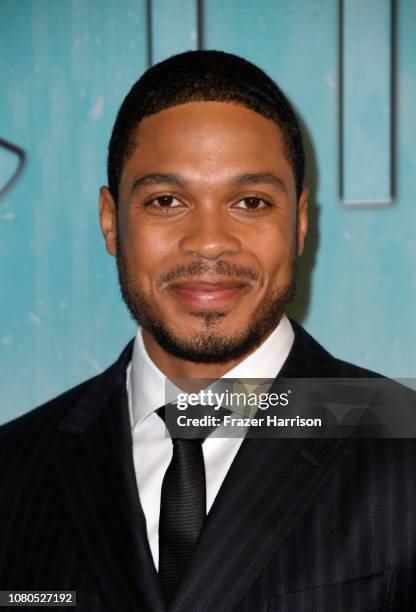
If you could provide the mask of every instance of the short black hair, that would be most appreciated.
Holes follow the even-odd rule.
[[[171,57],[149,68],[133,86],[120,107],[113,129],[109,144],[107,169],[109,190],[117,203],[119,186],[124,164],[133,148],[136,129],[142,119],[165,109],[181,104],[193,101],[219,101],[239,103],[274,121],[282,131],[285,147],[285,154],[292,168],[295,180],[297,197],[301,194],[304,176],[305,159],[301,133],[295,113],[291,105],[281,90],[267,74],[254,64],[236,55],[214,50],[185,52]]]

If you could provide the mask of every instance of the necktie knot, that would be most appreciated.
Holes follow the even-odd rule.
[[[203,443],[219,426],[225,414],[230,414],[230,411],[221,408],[217,409],[209,405],[193,405],[188,407],[186,411],[179,410],[176,405],[173,403],[161,407],[155,411],[164,422],[173,443],[175,439],[184,439],[191,440],[198,439]]]
[[[173,446],[175,446],[184,442],[188,443],[188,444],[196,446],[200,446],[204,442],[204,438],[197,438],[191,437],[193,438],[172,438],[172,442]]]
[[[199,439],[203,443],[219,425],[218,419],[224,411],[217,412],[212,406],[204,406],[200,405],[194,406],[189,406],[186,411],[179,410],[175,404],[167,404],[156,410],[157,414],[164,422],[173,443],[176,439],[193,440]]]

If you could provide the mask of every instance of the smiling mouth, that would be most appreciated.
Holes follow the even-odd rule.
[[[170,293],[187,307],[206,310],[230,307],[235,303],[248,288],[249,284],[239,281],[228,281],[222,280],[218,282],[208,282],[196,281],[176,283],[171,284],[167,289]]]

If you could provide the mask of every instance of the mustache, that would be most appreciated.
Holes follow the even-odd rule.
[[[159,287],[170,282],[177,280],[201,275],[214,277],[219,276],[227,276],[240,279],[247,279],[253,282],[257,282],[260,278],[259,273],[250,268],[224,261],[219,261],[214,264],[210,264],[207,262],[202,261],[200,262],[195,262],[185,265],[180,265],[173,268],[160,276],[158,284]]]

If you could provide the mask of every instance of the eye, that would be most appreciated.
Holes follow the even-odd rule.
[[[156,207],[156,208],[167,209],[175,208],[181,206],[181,202],[173,196],[168,194],[165,194],[152,199],[146,204]]]
[[[263,199],[258,197],[246,197],[239,201],[235,206],[235,208],[252,211],[265,208],[270,204]]]

